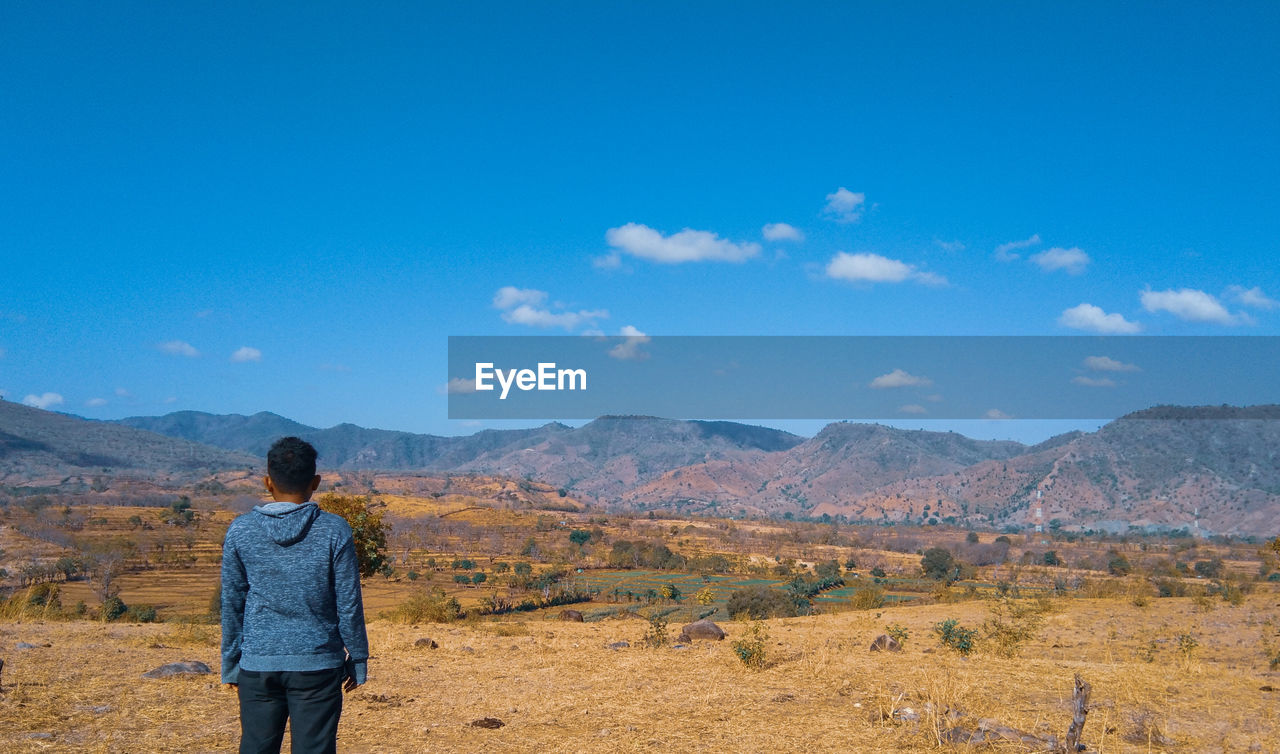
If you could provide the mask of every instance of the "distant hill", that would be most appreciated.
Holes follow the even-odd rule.
[[[340,425],[319,430],[267,412],[248,416],[181,412],[159,417],[134,417],[117,423],[95,422],[0,402],[0,484],[31,483],[57,484],[97,473],[143,470],[193,478],[202,471],[259,468],[267,446],[282,434],[298,434],[317,444],[324,468],[358,472],[473,474],[543,483],[583,501],[619,509],[840,518],[863,521],[937,523],[994,528],[1028,528],[1038,523],[1067,529],[1190,528],[1206,533],[1273,534],[1280,532],[1280,407],[1156,407],[1125,416],[1091,433],[1071,432],[1032,446],[975,440],[953,433],[904,430],[873,424],[835,423],[808,439],[772,429],[731,422],[680,421],[650,417],[605,416],[576,429],[555,423],[525,430],[488,430],[457,438]]]
[[[260,458],[274,440],[287,434],[296,434],[315,444],[325,467],[342,469],[446,471],[497,474],[515,478],[531,477],[560,487],[573,486],[578,493],[603,500],[619,497],[630,485],[655,477],[673,468],[729,456],[736,452],[772,452],[789,449],[804,439],[779,430],[730,422],[679,421],[649,417],[605,416],[576,429],[555,422],[533,429],[486,430],[467,436],[449,437],[365,428],[348,423],[325,429],[313,428],[264,411],[253,416],[208,414],[187,411],[156,417],[133,417],[121,420],[121,424],[229,449],[246,451]]]
[[[807,516],[820,504],[856,498],[897,481],[957,471],[986,460],[1011,458],[1026,451],[1026,446],[1016,442],[975,440],[955,433],[897,429],[881,425],[843,422],[830,424],[811,439],[784,451],[767,455],[744,455],[701,463],[665,473],[658,479],[630,490],[623,500],[631,507],[663,506],[688,509],[741,510],[772,515],[789,513]]]
[[[1070,528],[1100,528],[1123,533],[1129,527],[1198,529],[1209,533],[1274,534],[1280,531],[1280,406],[1250,407],[1159,407],[1121,417],[1092,433],[1073,433],[1052,439],[1007,459],[985,461],[951,473],[906,479],[853,498],[827,500],[816,512],[860,518],[954,520],[991,526],[1060,526]]]
[[[89,484],[85,480],[93,477],[126,475],[198,479],[215,472],[260,467],[260,460],[245,454],[112,423],[98,422],[30,407],[7,401],[0,401],[0,486],[23,486],[72,487]]]

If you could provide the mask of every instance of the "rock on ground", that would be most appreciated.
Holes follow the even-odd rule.
[[[143,678],[155,679],[187,674],[212,674],[210,667],[201,661],[183,661],[164,665],[143,674]]]

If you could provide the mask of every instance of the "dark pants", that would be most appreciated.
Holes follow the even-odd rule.
[[[281,747],[286,721],[290,721],[292,754],[333,754],[336,750],[336,736],[342,704],[342,685],[346,675],[345,668],[338,668],[315,671],[240,671],[238,691],[242,733],[239,754],[277,754]]]

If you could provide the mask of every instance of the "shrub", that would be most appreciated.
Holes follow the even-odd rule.
[[[457,620],[462,614],[460,605],[456,599],[445,594],[443,590],[437,588],[428,593],[415,595],[388,613],[384,613],[380,616],[394,622],[405,623],[419,623],[423,622],[448,623]]]
[[[925,577],[937,580],[954,580],[957,567],[954,557],[950,551],[941,547],[933,547],[924,552],[921,561],[921,568]]]
[[[128,606],[117,596],[110,596],[102,603],[101,612],[102,618],[106,621],[115,621],[128,612]]]
[[[6,600],[0,600],[0,618],[15,619],[26,617],[53,618],[61,617],[62,611],[59,588],[55,584],[44,583],[29,587],[24,590],[16,592]]]
[[[886,634],[896,641],[900,646],[904,646],[909,637],[909,632],[907,628],[899,624],[895,623],[886,627]]]
[[[319,498],[317,502],[322,510],[342,516],[351,527],[361,576],[371,576],[389,566],[386,556],[386,534],[392,527],[383,521],[383,511],[366,496],[350,496],[327,493]]]
[[[147,605],[135,605],[128,608],[126,612],[126,617],[130,622],[141,623],[152,623],[157,622],[158,618],[157,611],[153,606]]]
[[[962,655],[969,655],[974,649],[978,634],[977,630],[962,628],[956,619],[947,619],[935,625],[934,630],[943,646],[951,649]]]
[[[1007,598],[1000,598],[993,601],[990,614],[983,624],[983,632],[995,654],[1004,657],[1014,657],[1023,643],[1035,637],[1043,624],[1043,615],[1046,610],[1045,606],[1032,601]]]
[[[756,621],[774,617],[794,617],[798,614],[797,605],[791,597],[778,590],[762,586],[755,586],[733,592],[728,600],[727,611],[730,616],[745,616]]]
[[[767,664],[766,645],[769,638],[765,624],[757,620],[749,626],[743,636],[732,643],[733,650],[740,660],[749,668],[756,670],[763,669]]]
[[[850,605],[855,609],[878,609],[884,606],[885,600],[883,590],[873,584],[854,592],[849,601]]]
[[[1175,637],[1177,644],[1177,650],[1182,659],[1184,666],[1189,665],[1194,658],[1195,653],[1199,645],[1197,638],[1189,632],[1179,634]]]
[[[1224,565],[1221,558],[1215,557],[1210,560],[1205,560],[1194,562],[1193,569],[1197,576],[1209,579],[1220,578],[1224,570]]]
[[[1126,576],[1132,571],[1132,567],[1126,556],[1116,551],[1111,550],[1107,568],[1108,572],[1115,576]]]
[[[876,578],[886,578],[887,574],[882,567],[876,566],[871,569],[870,572],[871,575]]]
[[[642,638],[642,641],[645,646],[652,648],[660,648],[669,644],[670,640],[667,627],[668,625],[665,615],[658,613],[654,613],[648,619],[648,625]]]
[[[1219,592],[1224,601],[1233,606],[1238,607],[1244,604],[1245,596],[1245,592],[1240,586],[1233,584],[1222,584],[1219,589]]]

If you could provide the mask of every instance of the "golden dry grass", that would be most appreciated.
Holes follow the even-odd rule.
[[[992,750],[938,742],[938,728],[988,719],[1034,733],[1065,732],[1074,672],[1093,684],[1093,705],[1084,736],[1093,751],[1275,751],[1280,737],[1280,692],[1261,690],[1280,685],[1280,674],[1268,669],[1262,645],[1276,642],[1280,598],[1271,592],[1252,595],[1242,607],[1220,606],[1206,613],[1189,598],[1154,600],[1144,609],[1119,600],[1061,600],[1038,638],[1013,660],[979,653],[967,658],[939,648],[929,628],[947,616],[976,627],[987,612],[983,602],[917,606],[769,621],[768,668],[754,673],[739,663],[730,646],[746,625],[725,622],[731,640],[679,649],[639,649],[646,622],[631,619],[579,624],[531,618],[502,623],[405,626],[375,620],[368,626],[373,653],[369,683],[348,696],[340,730],[341,749],[354,752],[487,751],[841,751]],[[238,732],[235,696],[209,676],[144,681],[139,675],[165,662],[197,658],[217,668],[217,627],[173,624],[135,625],[27,621],[0,623],[0,656],[6,661],[0,698],[0,751],[233,751]],[[865,646],[891,622],[906,626],[911,636],[901,654],[868,653]],[[1200,642],[1189,657],[1178,651],[1176,636],[1191,632]],[[468,725],[479,717],[498,717],[506,726],[492,731]],[[440,643],[435,651],[413,647],[422,636]],[[919,715],[918,723],[900,719],[904,707]],[[629,649],[607,650],[608,642],[630,641]],[[50,646],[16,650],[17,641]]]

